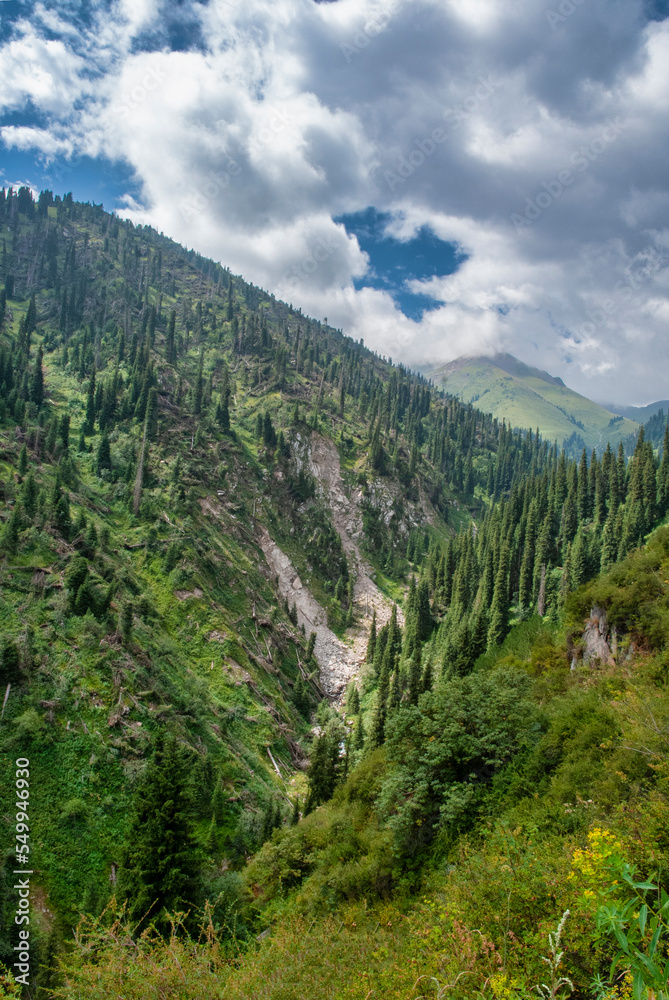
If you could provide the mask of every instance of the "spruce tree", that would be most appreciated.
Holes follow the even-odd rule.
[[[21,492],[21,504],[27,518],[31,521],[33,520],[37,511],[38,494],[38,490],[32,469],[28,474],[24,481]]]
[[[7,636],[3,641],[0,653],[0,683],[4,688],[8,684],[15,684],[19,682],[21,678],[20,667],[20,659],[19,650],[15,642]]]
[[[358,712],[356,719],[353,741],[353,751],[359,751],[363,749],[365,741],[365,733],[362,713]]]
[[[125,641],[128,642],[132,635],[133,625],[134,609],[132,601],[126,599],[123,603],[120,616],[120,630]]]
[[[29,398],[39,410],[43,402],[44,398],[43,361],[43,351],[42,346],[40,343],[35,361],[34,367],[30,377],[29,388]]]
[[[18,549],[21,521],[19,505],[15,504],[9,517],[4,526],[2,537],[2,547],[7,554],[11,555],[15,555]]]
[[[225,800],[222,783],[219,779],[216,783],[211,800],[211,810],[214,821],[218,824],[223,824],[225,816]]]
[[[156,387],[150,387],[148,394],[146,412],[146,429],[148,441],[155,441],[158,430],[158,395]]]
[[[425,642],[430,637],[433,627],[433,621],[430,607],[429,588],[427,580],[423,578],[418,588],[416,598],[416,635],[419,642]]]
[[[367,663],[373,663],[377,637],[377,630],[376,609],[374,609],[369,634],[365,659]]]
[[[176,313],[173,309],[170,314],[166,339],[166,359],[168,364],[174,365],[176,361],[176,348],[175,335]]]
[[[93,434],[95,419],[95,398],[96,386],[95,369],[93,369],[90,376],[87,394],[86,414],[84,427],[85,433],[89,435]]]
[[[96,459],[96,469],[98,476],[105,470],[111,471],[112,467],[109,436],[104,432],[99,442]]]
[[[198,899],[198,876],[200,855],[187,818],[192,805],[187,794],[189,785],[185,762],[173,736],[166,737],[161,730],[156,739],[154,752],[137,784],[133,799],[132,813],[122,853],[118,883],[119,897],[127,902],[129,918],[141,926],[154,919],[159,929],[165,930],[167,926],[166,913],[191,906]]]
[[[417,645],[414,649],[409,672],[409,688],[408,695],[410,704],[417,704],[418,699],[421,692],[421,647]]]
[[[509,553],[507,547],[500,556],[499,566],[496,576],[493,597],[490,614],[490,621],[487,638],[488,650],[500,644],[506,635],[508,628],[509,605],[508,596],[508,567]]]

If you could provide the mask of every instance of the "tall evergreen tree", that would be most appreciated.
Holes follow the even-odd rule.
[[[166,929],[166,912],[187,908],[197,901],[199,893],[198,879],[200,856],[188,819],[191,803],[188,796],[189,782],[183,755],[172,736],[166,737],[161,730],[157,736],[153,754],[136,786],[128,832],[123,847],[118,884],[119,897],[127,902],[130,919],[142,926],[154,918],[159,928]]]
[[[37,353],[32,373],[31,372],[29,387],[29,399],[34,403],[37,408],[41,407],[44,399],[43,357],[43,349],[40,343]]]

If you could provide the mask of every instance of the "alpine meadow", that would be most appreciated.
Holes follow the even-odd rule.
[[[0,751],[3,766],[0,895],[0,997],[70,1000],[527,1000],[667,1000],[669,960],[669,435],[663,410],[643,426],[621,417],[581,431],[597,447],[579,450],[462,401],[426,376],[397,363],[152,229],[66,196],[24,187],[0,189]],[[29,986],[13,966],[28,939],[14,918],[23,867],[30,876]],[[16,823],[23,760],[29,761],[29,840]]]

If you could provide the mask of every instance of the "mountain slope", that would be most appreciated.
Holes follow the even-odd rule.
[[[549,634],[571,591],[631,551],[669,511],[669,444],[661,460],[639,433],[630,462],[621,451],[574,462],[532,433],[512,429],[250,285],[218,264],[92,206],[23,190],[0,194],[0,548],[0,679],[5,697],[0,722],[0,754],[7,769],[24,756],[31,760],[32,959],[43,993],[58,984],[50,969],[82,911],[95,919],[114,894],[140,930],[150,915],[165,933],[170,912],[187,910],[191,932],[205,906],[225,959],[249,943],[314,867],[307,893],[317,910],[417,889],[424,863],[480,820],[500,769],[543,730],[540,717],[527,729],[526,683],[499,644],[540,629],[542,663],[558,667],[554,684],[579,656],[572,636],[564,656],[551,651]],[[6,851],[0,877],[0,960],[14,949],[12,874],[24,850]],[[420,758],[398,770],[383,813],[374,812],[387,755],[414,747]],[[319,817],[334,792],[344,800],[332,827]],[[8,782],[0,790],[0,812],[10,824],[15,800]],[[497,687],[489,678],[500,656],[512,671]],[[270,845],[299,844],[287,867]],[[415,716],[422,698],[438,712],[437,725],[431,715]],[[280,887],[264,866],[276,856]],[[147,821],[145,801],[164,803]],[[170,877],[155,877],[154,857]]]
[[[501,354],[493,357],[461,358],[426,373],[434,382],[466,403],[473,403],[484,411],[490,411],[499,420],[504,419],[513,426],[538,428],[545,439],[565,443],[571,454],[578,454],[583,447],[600,449],[610,442],[613,446],[638,430],[638,425],[628,418],[609,411],[565,386],[562,380],[525,365],[511,355]]]
[[[644,423],[661,412],[662,410],[665,415],[669,413],[669,400],[662,400],[643,406],[627,406],[611,403],[600,404],[613,413],[618,414],[631,420],[638,423]]]

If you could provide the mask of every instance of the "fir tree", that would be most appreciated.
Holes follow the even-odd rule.
[[[424,642],[428,640],[432,632],[433,624],[429,596],[429,588],[427,580],[423,578],[417,590],[416,601],[416,635],[419,642]]]
[[[421,647],[417,645],[414,649],[409,672],[409,688],[408,693],[409,703],[413,705],[417,704],[419,696],[421,692]]]
[[[110,447],[110,443],[108,435],[104,432],[99,442],[96,458],[96,469],[98,476],[105,470],[110,471],[112,467]]]
[[[222,783],[219,779],[216,783],[211,801],[211,808],[213,820],[218,824],[223,824],[225,816],[225,800]]]
[[[86,414],[84,427],[85,433],[89,435],[93,434],[95,419],[95,398],[96,386],[95,369],[93,369],[90,376],[87,394]]]
[[[132,635],[134,611],[133,603],[129,600],[126,599],[123,603],[120,618],[120,630],[125,641],[128,642]]]
[[[14,641],[7,636],[3,641],[0,656],[0,684],[4,687],[8,684],[15,684],[19,683],[21,679],[20,666],[20,656],[18,647]]]
[[[209,856],[213,856],[218,853],[217,838],[217,826],[215,817],[212,816],[205,841],[205,850]]]
[[[136,787],[129,827],[122,854],[118,884],[119,897],[127,902],[129,919],[142,926],[149,920],[156,919],[158,928],[167,928],[165,913],[192,905],[198,898],[198,871],[200,856],[187,819],[191,804],[187,794],[189,786],[184,760],[173,736],[166,738],[161,730],[156,739],[154,753]]]
[[[170,314],[166,339],[166,359],[168,364],[174,365],[176,361],[176,348],[175,335],[176,313],[173,309]]]
[[[2,537],[2,547],[7,554],[11,555],[15,555],[18,549],[21,520],[19,507],[15,504],[9,517],[4,526]]]
[[[43,402],[44,398],[43,361],[43,351],[41,343],[35,359],[35,363],[30,377],[29,388],[29,398],[39,410]]]
[[[146,429],[148,441],[155,441],[158,431],[158,395],[156,387],[150,387],[148,394],[146,412]]]
[[[24,481],[21,492],[21,504],[27,518],[32,521],[37,511],[38,493],[39,493],[32,470],[31,470]]]
[[[371,623],[366,652],[366,663],[373,663],[377,637],[377,630],[376,609],[374,609]]]

